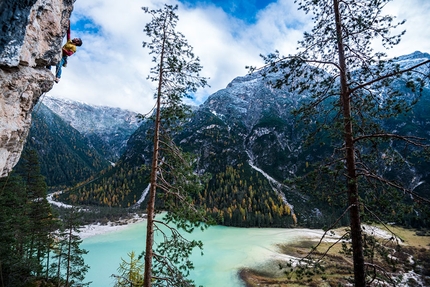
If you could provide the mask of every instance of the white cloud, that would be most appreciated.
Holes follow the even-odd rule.
[[[68,67],[63,70],[63,77],[49,94],[86,102],[91,104],[116,106],[144,113],[148,112],[153,106],[154,83],[149,82],[146,78],[153,64],[148,50],[141,47],[146,36],[142,30],[151,17],[141,10],[141,6],[148,6],[153,9],[161,8],[165,3],[158,0],[145,1],[127,0],[122,1],[112,0],[87,0],[75,2],[75,7],[72,17],[72,24],[80,19],[87,18],[96,26],[89,26],[87,31],[72,31],[72,37],[81,37],[84,42],[76,54],[69,58]],[[291,0],[280,0],[269,5],[257,14],[256,23],[249,25],[224,13],[221,9],[209,4],[192,8],[179,5],[178,15],[180,19],[177,30],[183,33],[201,61],[203,68],[202,75],[209,78],[210,88],[201,89],[195,96],[195,103],[201,103],[211,94],[224,87],[236,77],[246,74],[245,65],[261,65],[259,54],[266,54],[277,49],[283,54],[294,53],[297,42],[302,37],[303,31],[311,29],[309,17],[298,10]],[[391,14],[398,14],[400,19],[409,18],[405,26],[407,32],[401,44],[391,52],[393,56],[410,53],[416,50],[430,52],[430,32],[428,28],[430,11],[430,4],[423,0],[396,0],[388,7]],[[97,34],[92,32],[95,27],[99,29]],[[176,4],[175,0],[171,0],[170,4]]]
[[[387,14],[395,15],[397,22],[404,20],[406,20],[405,24],[400,27],[400,31],[406,30],[406,34],[402,38],[400,44],[388,51],[388,55],[392,57],[408,54],[417,51],[430,53],[430,1],[426,0],[396,0],[389,3],[386,7]]]

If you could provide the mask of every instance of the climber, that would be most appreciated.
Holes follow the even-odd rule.
[[[62,72],[62,67],[66,67],[67,63],[67,58],[75,53],[77,49],[76,47],[82,45],[82,40],[79,38],[70,39],[70,20],[69,23],[67,33],[67,42],[62,48],[62,57],[59,63],[57,63],[56,68],[56,76],[55,81],[57,84],[60,80]]]

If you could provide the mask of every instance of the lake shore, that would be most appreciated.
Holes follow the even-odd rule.
[[[134,214],[133,218],[121,219],[114,222],[109,222],[106,224],[96,223],[82,226],[79,230],[80,230],[79,235],[81,239],[84,239],[98,235],[102,235],[107,233],[119,231],[125,229],[133,224],[139,223],[146,220],[146,217],[138,215],[139,214]]]
[[[122,219],[117,220],[114,222],[109,221],[105,224],[98,223],[94,223],[82,226],[79,230],[80,230],[79,235],[81,239],[84,239],[99,235],[103,235],[107,233],[119,231],[125,229],[130,226],[141,222],[146,220],[146,215],[142,216],[138,214],[134,214],[132,218]],[[313,229],[297,228],[296,230],[300,230],[300,238],[313,240],[321,238],[324,233],[324,231],[320,229]],[[336,241],[340,236],[336,234],[334,235],[326,235],[324,241],[328,242],[332,242]],[[279,228],[280,231],[284,228]]]
[[[244,267],[239,269],[238,275],[246,286],[274,286],[278,287],[295,286],[350,286],[350,281],[352,277],[353,263],[352,258],[344,252],[342,242],[333,242],[330,238],[322,240],[317,248],[318,240],[314,237],[303,236],[301,240],[287,243],[279,244],[279,253],[268,261],[264,261],[256,267]],[[389,270],[389,272],[379,273],[376,281],[383,286],[389,286],[388,282],[396,282],[396,286],[430,286],[430,275],[422,270],[430,270],[430,236],[420,235],[421,233],[411,229],[407,229],[397,226],[375,226],[362,224],[363,233],[378,238],[378,252],[375,251],[372,263],[384,270]],[[302,268],[297,268],[303,258],[309,258],[320,263],[323,269],[319,270],[309,267],[304,273]],[[335,234],[339,235],[345,232],[345,228],[339,228],[335,230]],[[382,249],[389,254],[385,259]],[[306,261],[302,261],[300,265],[305,266]],[[395,263],[391,262],[388,258],[395,259]],[[312,249],[313,257],[308,257]]]
[[[79,235],[81,239],[85,239],[93,236],[100,235],[121,230],[126,229],[129,225],[139,223],[146,220],[146,216],[144,214],[143,216],[136,213],[131,218],[121,219],[117,220],[113,222],[108,222],[105,224],[101,224],[100,222],[86,225],[82,226],[79,230],[80,230]],[[320,229],[300,229],[301,233],[302,241],[306,239],[311,240],[319,239],[324,235],[324,231]],[[378,237],[387,239],[392,236],[389,232],[373,226],[365,225],[366,227],[365,231],[370,234],[375,235]],[[333,242],[337,241],[340,237],[339,229],[335,234],[330,235],[326,234],[323,241],[326,242]]]
[[[84,239],[98,235],[102,235],[108,233],[122,230],[126,228],[131,224],[140,223],[146,219],[146,215],[141,215],[134,213],[132,217],[128,218],[115,220],[114,222],[110,221],[106,223],[94,223],[85,225],[79,228],[79,234],[78,234],[81,239]],[[57,207],[62,208],[71,208],[74,206],[67,204],[63,203],[54,199],[55,196],[61,194],[63,191],[58,191],[48,194],[47,199],[49,203]]]

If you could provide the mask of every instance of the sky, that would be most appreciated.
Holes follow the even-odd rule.
[[[179,18],[177,31],[182,32],[198,57],[203,68],[201,75],[208,78],[209,87],[199,90],[194,96],[193,103],[198,105],[204,102],[208,96],[225,87],[236,77],[246,75],[245,66],[261,66],[263,63],[259,55],[279,50],[282,55],[293,53],[304,32],[312,29],[312,23],[309,16],[298,10],[294,0],[152,0],[76,0],[71,18],[71,38],[80,37],[84,44],[69,58],[67,67],[63,69],[62,79],[47,95],[84,102],[88,104],[117,107],[145,114],[151,110],[154,104],[155,83],[147,80],[150,68],[154,66],[148,49],[142,48],[142,43],[149,40],[143,31],[144,27],[152,18],[140,8],[160,9],[166,3],[180,6],[177,12]],[[403,55],[418,51],[430,53],[430,0],[394,0],[386,6],[386,13],[397,16],[398,20],[408,20],[402,27],[407,31],[400,44],[393,49],[387,51],[390,57]]]

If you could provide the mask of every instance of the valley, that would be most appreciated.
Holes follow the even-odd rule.
[[[195,171],[201,175],[208,174],[209,180],[202,194],[194,199],[201,206],[220,224],[230,226],[253,227],[292,227],[296,226],[320,228],[332,222],[342,214],[342,208],[336,209],[329,197],[322,198],[324,191],[318,192],[318,187],[302,183],[303,187],[291,181],[308,173],[326,156],[332,152],[328,139],[305,146],[307,129],[292,113],[305,99],[286,89],[271,89],[267,82],[280,76],[274,73],[268,79],[257,73],[236,78],[225,88],[211,95],[204,104],[192,108],[192,115],[175,136],[175,141],[183,150],[196,156]],[[106,107],[90,107],[84,104],[47,97],[37,110],[27,146],[38,151],[43,172],[51,188],[68,190],[61,195],[62,201],[74,204],[126,208],[146,208],[146,200],[142,193],[148,186],[152,146],[151,134],[152,125],[149,120],[138,121],[136,114]],[[379,152],[380,159],[375,167],[394,179],[407,185],[414,184],[413,190],[424,197],[429,195],[429,163],[412,157],[407,165],[399,166],[387,165],[387,153],[398,154],[404,158],[408,156],[387,147]],[[420,137],[429,138],[425,107],[430,101],[429,89],[425,88],[420,99],[420,104],[413,106],[411,111],[396,118],[388,118],[383,125],[389,131],[408,134],[414,128]],[[395,219],[410,227],[424,227],[428,225],[412,212],[407,212]],[[399,58],[399,62],[406,66],[429,54],[417,53]]]
[[[293,180],[309,173],[330,150],[324,136],[316,144],[304,145],[306,129],[292,113],[301,103],[291,91],[270,89],[262,76],[253,74],[235,79],[226,88],[210,96],[204,104],[194,108],[191,116],[173,139],[185,151],[195,155],[195,173],[207,180],[202,191],[193,197],[194,204],[201,207],[213,220],[214,226],[210,226],[203,240],[207,257],[193,255],[192,259],[196,266],[190,277],[208,287],[218,285],[203,275],[221,268],[220,274],[225,286],[327,286],[348,285],[352,267],[346,239],[332,246],[330,240],[322,242],[314,252],[316,256],[325,256],[318,268],[293,268],[290,259],[305,256],[317,243],[323,229],[334,223],[338,233],[348,224],[347,217],[340,217],[344,211],[342,197],[332,197],[329,185],[313,186],[308,181],[302,186]],[[105,286],[113,281],[101,269],[110,268],[112,275],[118,266],[118,260],[132,250],[115,249],[111,244],[129,247],[140,253],[143,247],[145,224],[143,220],[146,209],[152,145],[150,120],[138,120],[136,114],[105,107],[91,107],[85,104],[47,97],[35,110],[33,125],[25,148],[26,152],[36,151],[40,160],[41,170],[52,193],[48,198],[62,217],[71,206],[78,206],[83,212],[83,246],[91,252],[84,258],[92,267],[87,279],[95,281],[92,286]],[[382,195],[365,199],[368,205],[376,208],[372,212],[381,218],[388,218],[398,225],[413,228],[407,230],[392,226],[408,244],[398,247],[389,241],[387,245],[372,245],[372,237],[368,237],[367,247],[372,246],[381,252],[373,260],[388,270],[393,266],[387,258],[401,257],[395,270],[390,271],[390,277],[398,279],[399,286],[420,286],[428,283],[427,256],[429,251],[428,220],[424,210],[418,213],[413,202],[399,198],[392,209],[385,210],[376,206],[393,200]],[[420,196],[428,197],[428,163],[412,157],[406,166],[395,166],[390,161],[383,173],[411,186]],[[414,106],[410,113],[395,119],[389,119],[383,124],[388,130],[406,133],[414,127],[422,137],[429,137],[425,105],[430,102],[430,93],[426,87],[421,97],[422,104]],[[381,152],[381,167],[391,159],[394,152],[405,158],[407,154],[393,146]],[[233,245],[240,236],[245,236],[240,247]],[[100,253],[115,257],[100,261]],[[157,201],[156,209],[163,210],[163,201]],[[112,262],[110,266],[97,266],[106,261]],[[390,249],[399,252],[386,257]],[[365,223],[376,223],[364,217]],[[130,236],[134,238],[133,244],[129,243]],[[311,240],[305,234],[314,234]],[[410,274],[401,278],[400,273]],[[17,170],[24,168],[18,163]]]
[[[425,52],[429,46],[425,28],[427,0],[293,1],[167,1],[145,1],[146,8],[120,1],[0,0],[0,79],[0,287],[258,287],[323,287],[430,286],[430,54]]]

